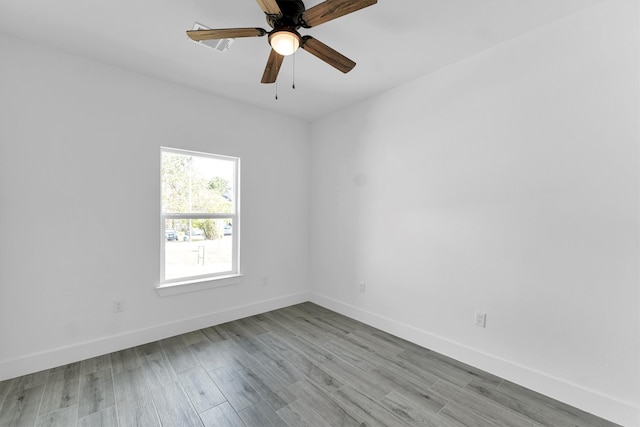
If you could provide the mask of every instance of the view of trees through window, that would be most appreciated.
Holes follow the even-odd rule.
[[[237,240],[234,231],[237,215],[237,185],[236,180],[238,159],[234,158],[170,149],[162,149],[162,216],[164,231],[163,266],[163,280],[167,281],[204,276],[212,276],[237,272]]]

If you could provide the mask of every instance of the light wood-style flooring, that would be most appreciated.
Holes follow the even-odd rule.
[[[0,382],[0,426],[180,426],[313,426],[394,426],[470,427],[511,426],[519,427],[610,426],[614,424],[492,375],[310,303],[304,303],[48,370]]]

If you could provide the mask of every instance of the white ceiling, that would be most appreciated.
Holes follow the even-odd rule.
[[[196,21],[211,28],[260,27],[270,30],[262,11],[254,0],[0,0],[0,33],[40,43],[160,79],[166,80],[306,120],[323,116],[381,92],[574,13],[603,0],[379,0],[378,4],[310,29],[301,29],[301,35],[309,34],[355,61],[357,65],[349,74],[343,74],[304,51],[295,54],[295,90],[291,89],[293,57],[286,57],[278,78],[279,100],[274,99],[275,85],[262,85],[260,81],[270,49],[266,37],[237,39],[228,51],[223,54],[189,40],[185,33]],[[323,0],[305,0],[307,9]]]

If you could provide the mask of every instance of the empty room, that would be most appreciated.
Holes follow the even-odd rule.
[[[640,426],[640,3],[636,0],[223,0],[156,1],[4,0],[0,2],[0,426],[378,426],[487,427]]]

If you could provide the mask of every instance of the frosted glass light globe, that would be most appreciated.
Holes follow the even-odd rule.
[[[270,44],[275,51],[279,54],[285,56],[291,55],[298,49],[300,42],[300,37],[296,33],[288,31],[277,31],[269,36],[269,40]]]

